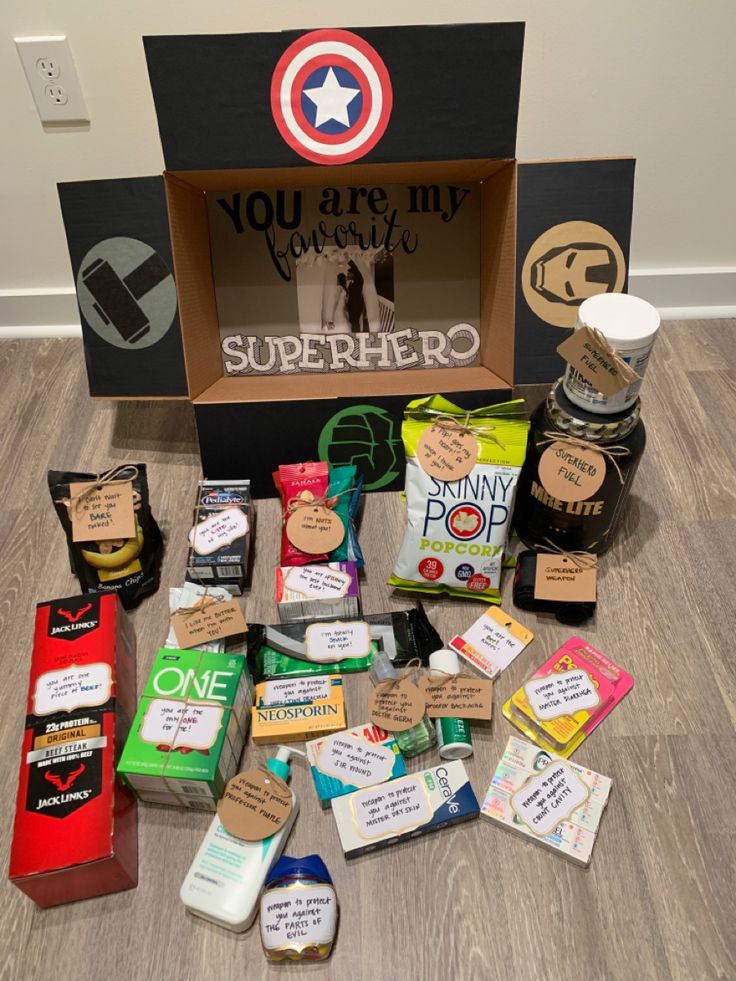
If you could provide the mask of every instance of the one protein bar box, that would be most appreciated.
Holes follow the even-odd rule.
[[[37,606],[26,716],[9,873],[10,880],[40,906],[49,907],[137,886],[137,806],[132,793],[116,780],[115,767],[136,705],[135,634],[116,594],[87,594],[42,603]]]

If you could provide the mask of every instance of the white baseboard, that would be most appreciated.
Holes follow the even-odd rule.
[[[631,269],[629,275],[629,292],[647,300],[658,309],[663,320],[731,318],[736,317],[736,267],[696,267],[691,268]]]
[[[81,337],[81,328],[74,287],[34,288],[12,290],[0,290],[0,338],[77,337]]]
[[[736,267],[696,267],[689,268],[631,269],[629,279],[629,292],[646,299],[658,308],[663,319],[704,319],[736,317]],[[0,289],[0,338],[81,337],[81,331],[74,287],[52,288]]]

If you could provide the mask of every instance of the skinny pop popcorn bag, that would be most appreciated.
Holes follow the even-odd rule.
[[[470,593],[494,603],[500,603],[499,587],[504,548],[507,542],[517,481],[525,455],[529,424],[522,415],[523,399],[467,412],[438,395],[410,402],[405,412],[402,434],[407,459],[406,470],[407,527],[389,584],[402,589],[466,596]]]

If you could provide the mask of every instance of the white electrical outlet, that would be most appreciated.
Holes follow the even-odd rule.
[[[89,117],[70,48],[66,36],[50,37],[32,37],[14,38],[27,80],[42,122],[68,122],[87,121]]]

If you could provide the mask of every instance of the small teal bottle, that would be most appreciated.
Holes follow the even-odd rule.
[[[431,748],[436,742],[436,731],[426,712],[420,722],[410,729],[392,733],[404,757],[411,758]],[[376,685],[389,680],[395,680],[398,676],[396,670],[387,654],[383,650],[375,653],[370,672],[371,681]]]

